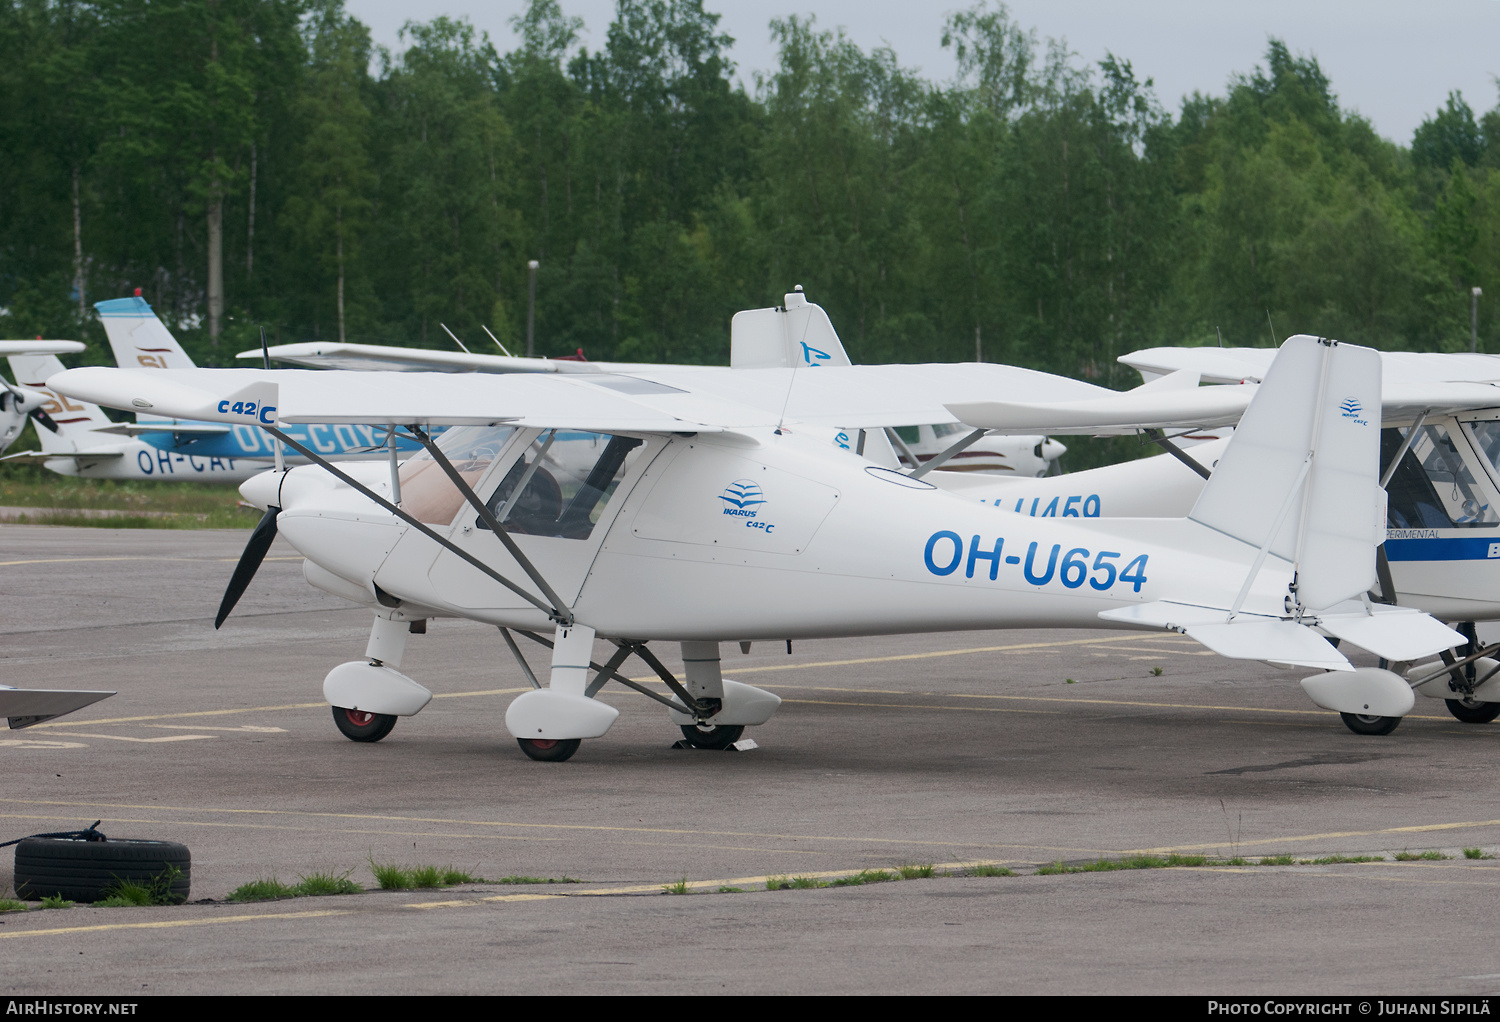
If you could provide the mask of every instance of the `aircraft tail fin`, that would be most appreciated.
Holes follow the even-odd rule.
[[[123,368],[196,368],[193,361],[143,298],[137,296],[95,303],[95,307],[105,330],[117,364]]]
[[[731,327],[731,368],[798,368],[822,366],[850,366],[851,362],[827,314],[820,306],[808,302],[800,290],[785,295],[785,305],[780,307],[742,311],[733,316]]]
[[[36,431],[43,454],[69,454],[96,445],[105,438],[92,435],[92,431],[111,426],[112,422],[99,406],[64,397],[45,387],[49,377],[63,371],[65,367],[57,357],[52,355],[12,355],[9,360],[15,381],[21,386],[47,394],[51,400],[41,408],[59,428],[56,434],[43,428]],[[112,442],[118,442],[117,438],[107,438]]]
[[[1323,610],[1368,591],[1376,582],[1375,548],[1385,537],[1385,495],[1378,484],[1382,360],[1373,349],[1301,335],[1285,341],[1188,518],[1259,549],[1257,571],[1267,552],[1294,564],[1295,599],[1304,609]]]

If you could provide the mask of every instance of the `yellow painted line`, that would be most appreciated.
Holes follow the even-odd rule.
[[[211,739],[217,736],[207,735],[180,735],[162,736],[151,738],[142,738],[117,735],[83,733],[63,731],[53,731],[48,733],[64,737],[81,737],[137,743],[155,744],[196,740]]]
[[[597,832],[698,837],[873,843],[908,846],[930,846],[950,848],[956,845],[989,848],[1075,852],[1087,854],[1118,854],[1111,850],[1037,845],[996,843],[960,839],[928,840],[874,837],[860,834],[832,836],[825,835],[701,830],[678,828],[515,822],[272,809],[193,807],[165,805],[123,804],[27,799],[0,799],[0,804],[51,806],[90,809],[139,810],[234,815],[286,816],[302,818],[362,820],[411,824],[424,823],[483,828],[510,828],[529,831]],[[237,824],[215,824],[227,827]]]
[[[937,704],[917,704],[858,702],[842,700],[816,700],[785,698],[782,702],[817,705],[888,708],[903,708],[926,709],[962,712],[990,712],[1056,715],[1061,711],[995,707],[949,706]]]
[[[661,893],[667,885],[659,883],[578,890],[565,893],[543,894],[512,894],[480,897],[472,900],[454,900],[413,903],[404,907],[422,909],[466,907],[489,902],[508,902],[542,900],[555,900],[581,897],[651,893]],[[685,881],[685,886],[690,889],[701,889],[766,883],[774,877],[821,879],[834,879],[853,876],[863,871],[896,873],[895,866],[869,866],[860,868],[774,874],[713,880]],[[985,865],[999,865],[1016,860],[966,860],[931,864],[934,871],[970,868]]]
[[[135,561],[187,562],[208,563],[236,563],[239,558],[197,558],[146,556],[112,556],[110,557],[78,557],[0,561],[0,566],[11,566],[35,564],[76,563],[89,563]],[[288,556],[266,557],[264,561],[283,561],[304,560],[302,556]]]
[[[171,719],[181,719],[305,709],[327,709],[329,704],[321,701],[315,702],[175,713],[37,724],[32,729],[114,724]],[[523,692],[530,690],[530,686],[433,694],[435,699],[475,697]]]
[[[1399,834],[1437,832],[1451,830],[1490,828],[1500,826],[1500,819],[1481,821],[1471,821],[1418,825],[1368,830],[1335,831],[1312,834],[1276,837],[1258,840],[1220,841],[1211,843],[1165,846],[1124,850],[1118,854],[1127,856],[1214,849],[1221,849],[1230,845],[1267,845],[1288,842],[1302,842],[1353,837],[1369,837]]]
[[[15,931],[0,933],[0,939],[11,939],[28,937],[139,929],[157,929],[225,924],[268,920],[318,918],[350,914],[350,910],[325,910],[319,911],[241,915],[227,917],[93,925]]]

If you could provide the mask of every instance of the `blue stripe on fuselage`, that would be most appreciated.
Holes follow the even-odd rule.
[[[1386,555],[1389,561],[1443,561],[1500,559],[1500,542],[1488,537],[1467,538],[1389,539],[1385,542]]]

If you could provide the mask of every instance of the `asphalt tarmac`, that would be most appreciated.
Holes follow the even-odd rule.
[[[298,557],[279,543],[222,632],[211,620],[246,533],[59,528],[0,525],[0,683],[119,690],[119,695],[50,724],[0,735],[0,839],[101,823],[108,835],[182,840],[193,850],[193,905],[37,911],[0,914],[0,988],[7,994],[1025,992],[1264,994],[1481,993],[1500,989],[1500,860],[1463,858],[1462,847],[1500,853],[1500,806],[1487,781],[1500,726],[1459,724],[1428,699],[1389,737],[1357,737],[1301,694],[1298,672],[1218,658],[1177,635],[1094,631],[995,631],[806,642],[724,647],[725,675],[776,691],[786,702],[745,753],[682,751],[661,707],[614,685],[601,696],[623,711],[614,728],[563,765],[528,761],[502,727],[505,705],[527,684],[493,628],[443,619],[410,640],[403,669],[438,695],[378,745],[344,740],[320,695],[325,672],[363,654],[369,615],[304,583]],[[228,893],[249,880],[335,872],[374,889],[371,863],[453,867],[479,877],[577,878],[580,884],[496,884],[229,905]],[[1037,866],[1173,852],[1221,857],[1385,855],[1378,863],[1221,866],[1037,875]],[[938,876],[836,888],[765,891],[767,876],[833,878],[930,864]],[[961,876],[975,863],[1003,863],[1018,876]],[[1394,862],[1394,853],[1432,850],[1450,858]],[[0,888],[10,889],[11,856],[0,853]]]

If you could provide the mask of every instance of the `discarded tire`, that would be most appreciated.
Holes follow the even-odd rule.
[[[111,896],[123,881],[150,890],[159,902],[182,903],[189,897],[191,862],[189,848],[177,842],[127,839],[83,840],[48,838],[26,838],[16,846],[13,884],[18,896],[27,900],[59,895],[69,901],[92,902]]]

